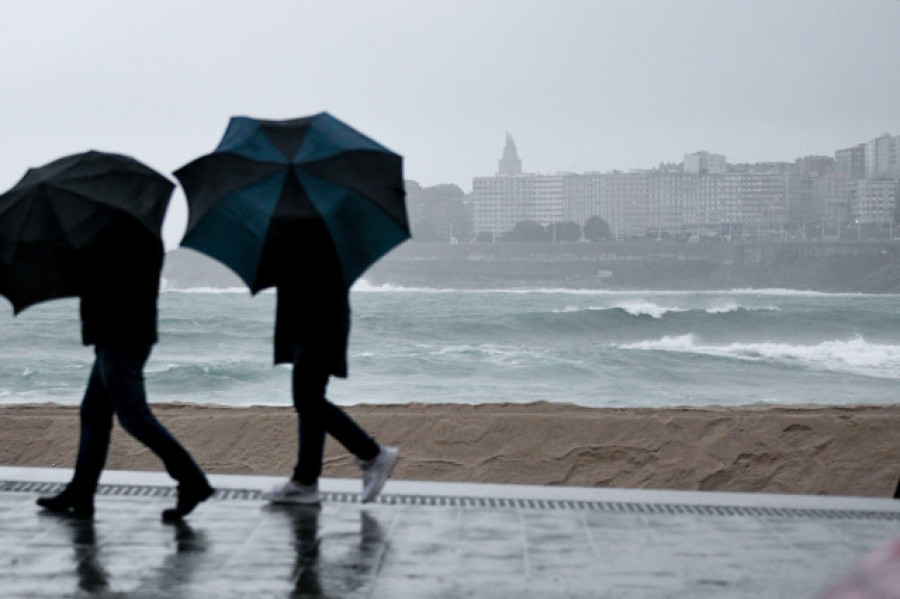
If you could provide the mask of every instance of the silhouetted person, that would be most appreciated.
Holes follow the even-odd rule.
[[[270,250],[278,259],[261,277],[272,281],[277,287],[275,342],[275,363],[293,363],[292,380],[293,403],[298,415],[298,459],[289,482],[264,494],[265,499],[277,503],[316,504],[320,502],[318,483],[321,473],[326,432],[331,435],[356,457],[363,474],[362,503],[372,501],[380,492],[391,473],[398,457],[397,448],[379,444],[340,408],[326,399],[326,388],[330,376],[347,377],[347,347],[350,328],[349,292],[343,281],[338,259],[324,224],[319,220],[298,218],[290,221],[277,221],[269,232]]]
[[[205,475],[189,454],[155,417],[148,406],[142,371],[157,337],[157,301],[163,257],[162,242],[129,217],[121,216],[103,237],[98,240],[84,253],[80,310],[84,345],[94,345],[95,359],[80,409],[81,436],[73,479],[59,495],[39,498],[37,503],[48,510],[80,516],[92,516],[94,511],[94,495],[107,458],[114,413],[127,432],[154,452],[162,461],[168,473],[179,483],[177,505],[162,512],[164,521],[177,521],[214,493]]]

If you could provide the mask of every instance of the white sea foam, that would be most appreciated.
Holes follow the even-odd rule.
[[[585,307],[569,305],[562,309],[553,310],[554,313],[571,313],[589,311],[605,311],[619,309],[634,317],[648,316],[658,320],[668,313],[679,313],[695,311],[711,314],[724,314],[742,311],[780,311],[780,308],[773,306],[763,306],[757,307],[743,306],[733,302],[726,303],[709,307],[689,307],[666,306],[642,299],[637,299],[618,303],[611,306],[593,306]]]
[[[455,359],[464,356],[497,367],[513,367],[527,365],[541,365],[557,363],[569,363],[573,361],[552,354],[555,353],[543,347],[512,345],[488,344],[460,344],[429,348],[424,352],[435,357],[451,357]],[[425,350],[429,346],[420,346]]]
[[[407,287],[387,283],[379,285],[375,285],[364,279],[358,279],[351,288],[352,292],[375,293],[391,292],[396,293],[454,293],[458,291],[454,289],[415,287]]]
[[[736,312],[742,309],[746,309],[733,302],[730,302],[725,304],[717,306],[710,307],[705,310],[707,313],[714,314],[723,314]]]
[[[571,288],[555,287],[537,288],[523,287],[501,288],[462,288],[407,286],[388,283],[376,285],[364,278],[360,278],[354,284],[351,290],[363,292],[424,293],[434,294],[449,293],[474,294],[536,295],[559,295],[612,297],[633,296],[639,297],[646,295],[677,297],[726,296],[743,296],[828,297],[871,297],[873,294],[847,293],[833,293],[775,288],[761,289],[739,288],[727,290],[621,290],[593,288]],[[879,294],[878,297],[892,297],[891,295]]]
[[[698,343],[693,333],[654,340],[621,345],[621,349],[689,353],[730,358],[749,361],[766,361],[798,366],[817,370],[839,372],[890,379],[900,379],[900,346],[869,343],[859,336],[844,340],[825,341],[815,345],[800,345],[784,343],[736,343],[725,345],[706,345]]]
[[[756,312],[777,312],[781,311],[781,308],[774,306],[746,306],[740,305],[734,302],[729,302],[724,304],[712,306],[705,309],[706,312],[712,314],[723,314],[741,311]]]
[[[621,303],[617,307],[623,310],[627,313],[633,316],[649,316],[657,320],[667,313],[678,312],[684,312],[689,310],[683,308],[667,307],[661,306],[655,303],[644,300],[636,300]]]

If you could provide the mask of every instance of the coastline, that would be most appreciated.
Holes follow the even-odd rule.
[[[688,407],[650,408],[595,408],[542,402],[525,404],[439,404],[355,405],[346,410],[381,442],[401,446],[401,458],[394,475],[396,479],[623,488],[783,493],[892,497],[900,471],[900,445],[895,434],[900,427],[900,405]],[[296,448],[296,417],[292,407],[229,407],[173,403],[152,405],[156,415],[210,473],[288,475],[294,465]],[[78,440],[78,407],[53,404],[0,405],[0,463],[11,466],[72,467]],[[162,471],[158,458],[115,425],[107,469]],[[323,477],[353,478],[359,475],[352,457],[329,437],[326,447]]]
[[[900,294],[900,243],[836,241],[827,242],[733,243],[692,243],[645,240],[613,242],[459,244],[407,242],[397,247],[368,270],[363,277],[372,285],[452,289],[533,288],[600,289],[614,291],[725,291],[735,289],[786,289],[832,293]],[[245,287],[239,278],[223,265],[186,247],[167,251],[162,277],[171,289]]]

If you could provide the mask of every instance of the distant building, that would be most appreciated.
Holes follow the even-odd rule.
[[[474,177],[471,197],[475,234],[489,233],[496,237],[513,229],[518,221],[534,220],[534,199],[535,195],[534,182],[535,176],[527,174],[486,177]]]
[[[471,217],[464,192],[457,185],[445,184],[424,188],[414,181],[405,181],[407,212],[414,241],[433,242],[453,242],[468,241],[472,234]]]
[[[860,179],[865,178],[866,172],[866,154],[867,144],[860,144],[853,147],[835,151],[835,166],[838,173],[850,179]]]
[[[574,222],[583,227],[586,221],[593,216],[598,216],[609,224],[611,233],[616,238],[643,236],[653,224],[655,211],[648,201],[649,196],[648,175],[646,171],[628,173],[621,172],[574,174],[566,175],[563,179],[561,220]]]
[[[543,225],[563,222],[563,175],[536,175],[534,182],[534,199],[533,220]]]
[[[600,182],[603,175],[599,173],[587,173],[583,174],[569,174],[562,177],[562,221],[574,222],[583,227],[584,223],[592,216],[598,216],[609,222],[608,205],[603,204],[600,198]]]
[[[819,226],[823,236],[827,236],[829,230],[836,232],[850,221],[850,210],[855,184],[855,180],[841,173],[837,172],[813,180],[813,218],[815,226]]]
[[[685,155],[684,160],[684,172],[691,174],[713,174],[724,173],[726,169],[726,157],[723,155],[712,154],[705,151],[702,151],[691,154]]]
[[[854,181],[851,192],[850,207],[850,219],[852,223],[886,225],[892,224],[895,215],[897,196],[897,187],[898,183],[896,179],[864,179]]]
[[[835,158],[827,156],[807,156],[796,159],[794,172],[788,173],[787,207],[786,222],[804,225],[818,219],[815,198],[815,180],[834,174],[836,170]]]
[[[505,146],[499,164],[498,174],[492,177],[474,177],[471,201],[475,234],[491,234],[494,239],[513,230],[517,222],[532,221],[544,225],[563,221],[562,195],[564,175],[540,175],[521,172],[522,160],[519,158],[513,137],[507,133]]]
[[[788,180],[786,174],[779,172],[745,172],[740,171],[723,174],[723,202],[734,207],[733,222],[741,223],[744,227],[754,227],[772,232],[782,229],[787,222],[787,202]]]
[[[506,143],[499,164],[497,175],[517,175],[522,174],[522,161],[518,156],[515,143],[511,135],[507,132],[506,137]]]
[[[900,140],[900,136],[893,136],[885,134],[868,142],[866,146],[865,164],[866,178],[875,179],[883,179],[900,177]]]
[[[836,170],[836,163],[835,158],[828,156],[808,156],[799,158],[795,161],[796,175],[804,179],[812,179],[832,173]]]
[[[563,183],[563,218],[583,225],[592,215],[604,218],[616,238],[651,236],[727,235],[745,226],[753,228],[757,233],[781,230],[787,220],[788,206],[788,176],[782,167],[743,168],[714,173],[699,173],[695,162],[693,166],[687,164],[685,171],[666,168],[646,171],[599,173],[565,176]]]
[[[850,224],[888,224],[900,214],[900,137],[885,135],[862,144],[836,151],[832,156],[804,156],[792,162],[769,162],[746,164],[728,164],[725,156],[704,151],[685,155],[682,163],[662,164],[656,169],[627,172],[616,171],[545,175],[524,173],[513,137],[508,133],[496,176],[474,178],[470,200],[473,235],[489,233],[492,240],[512,230],[520,221],[532,221],[544,225],[561,222],[574,222],[581,226],[594,215],[608,222],[612,235],[618,239],[647,236],[664,237],[744,236],[759,239],[805,239],[837,235]]]

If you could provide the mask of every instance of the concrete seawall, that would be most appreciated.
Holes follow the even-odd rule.
[[[469,286],[502,285],[552,285],[618,289],[692,289],[779,288],[805,289],[831,292],[900,293],[900,243],[682,243],[647,242],[536,244],[505,243],[457,245],[408,243],[398,248],[369,271],[365,277],[374,284]]]

